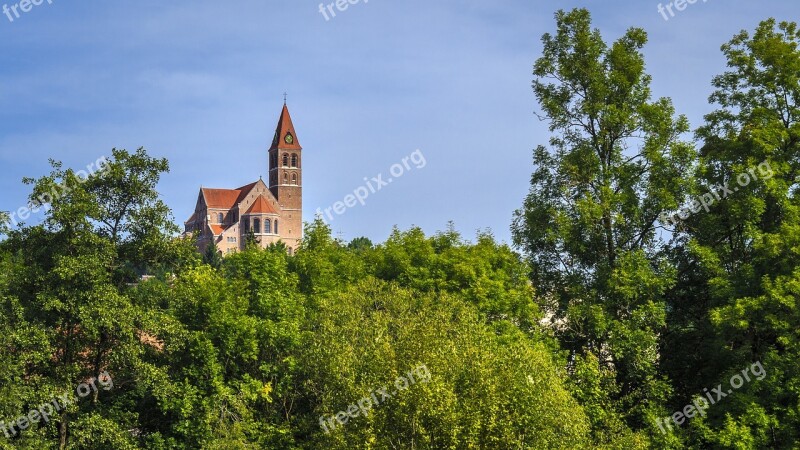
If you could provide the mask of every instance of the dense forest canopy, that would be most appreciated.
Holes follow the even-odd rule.
[[[636,27],[610,43],[592,25],[588,10],[556,12],[556,30],[543,36],[543,54],[535,63],[533,89],[552,138],[535,149],[530,193],[514,216],[512,248],[483,231],[469,242],[451,226],[430,236],[420,229],[396,230],[381,244],[362,238],[343,243],[320,218],[307,224],[302,245],[291,257],[281,243],[262,250],[256,244],[222,259],[214,250],[199,254],[192,237],[176,237],[177,227],[155,188],[170,164],[145,152],[115,149],[103,169],[84,177],[54,161],[51,175],[24,181],[31,186],[30,206],[47,210],[43,224],[11,227],[6,213],[0,218],[0,357],[0,449],[290,449],[641,448],[796,449],[800,443],[800,113],[800,30],[795,23],[766,20],[721,46],[729,67],[713,80],[712,111],[695,131],[668,98],[653,98],[644,61],[647,33]]]

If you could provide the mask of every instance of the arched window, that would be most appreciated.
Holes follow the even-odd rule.
[[[297,167],[298,162],[298,158],[296,154],[292,154],[291,159],[291,167]]]
[[[222,213],[218,213],[218,223],[222,224],[224,221],[224,214]]]
[[[253,222],[254,233],[256,234],[260,234],[261,232],[260,219],[256,218]]]
[[[287,167],[289,164],[289,155],[284,153],[282,161],[284,167]]]
[[[293,256],[293,250],[290,246],[288,249],[288,254],[289,256]]]
[[[244,220],[243,225],[244,223],[244,232],[245,234],[249,233],[249,220]]]
[[[286,173],[284,173],[283,179],[283,183],[284,185],[288,184],[288,174]]]
[[[278,224],[278,220],[276,219],[274,222],[274,234],[278,234],[279,232]]]
[[[297,185],[297,174],[293,174],[292,177],[292,185]]]
[[[264,225],[264,230],[265,234],[271,234],[271,221],[268,219],[266,219]]]

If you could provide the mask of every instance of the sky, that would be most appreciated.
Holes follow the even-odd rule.
[[[694,129],[713,107],[707,103],[713,76],[727,69],[719,47],[742,29],[753,30],[762,19],[800,20],[798,0],[748,1],[699,0],[665,19],[655,1],[390,0],[354,0],[344,12],[332,6],[335,16],[317,0],[151,1],[43,0],[39,6],[18,4],[20,0],[0,0],[9,12],[0,17],[0,211],[15,211],[26,205],[30,188],[20,180],[49,174],[49,157],[79,171],[117,147],[132,151],[143,146],[151,156],[168,158],[171,171],[163,176],[157,189],[180,225],[192,214],[200,187],[235,188],[267,176],[267,153],[283,103],[284,91],[303,152],[304,220],[308,221],[380,175],[393,181],[329,221],[336,237],[349,240],[363,235],[378,243],[385,240],[393,228],[421,227],[428,235],[445,229],[450,220],[466,238],[473,239],[478,230],[490,230],[500,241],[511,242],[510,225],[530,186],[533,148],[549,142],[548,128],[534,115],[539,109],[531,88],[533,62],[541,55],[541,35],[554,30],[556,10],[587,7],[607,42],[618,38],[631,26],[645,28],[650,40],[644,51],[654,97],[671,97],[678,113],[687,115]],[[25,224],[41,223],[42,212],[32,215]]]

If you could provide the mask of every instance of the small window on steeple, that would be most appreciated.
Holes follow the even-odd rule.
[[[218,222],[219,224],[223,224],[224,222],[224,214],[222,213],[218,213]]]
[[[289,165],[289,156],[288,154],[284,154],[282,160],[282,164],[284,167],[288,167]]]
[[[298,175],[294,174],[292,176],[292,185],[297,185],[297,176]]]
[[[296,154],[292,154],[291,159],[291,167],[297,167],[298,162],[298,158]]]

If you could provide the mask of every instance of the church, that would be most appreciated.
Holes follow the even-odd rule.
[[[185,235],[197,234],[197,246],[202,253],[213,241],[222,254],[229,254],[243,249],[248,235],[252,232],[262,249],[281,240],[287,247],[291,255],[298,248],[302,233],[302,149],[296,133],[285,101],[268,154],[268,184],[262,179],[235,189],[200,188],[194,213],[185,223]]]

